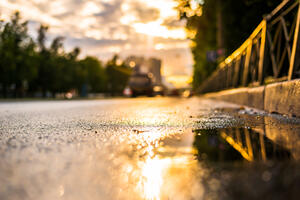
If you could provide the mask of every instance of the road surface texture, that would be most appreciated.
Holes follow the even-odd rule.
[[[300,194],[300,139],[300,119],[289,119],[283,116],[269,114],[231,104],[196,97],[194,98],[152,98],[52,101],[10,102],[0,102],[0,200],[53,200],[57,199],[77,200],[156,199],[182,200],[184,199],[296,199]]]

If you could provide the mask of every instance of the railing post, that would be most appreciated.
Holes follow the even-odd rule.
[[[248,79],[249,68],[251,55],[252,53],[252,39],[248,45],[246,55],[244,68],[243,73],[243,78],[242,85],[245,86],[247,85]]]
[[[227,88],[231,88],[232,86],[232,79],[233,81],[232,74],[233,69],[232,71],[233,63],[234,62],[232,62],[228,64],[227,69],[228,67],[227,72]]]
[[[233,83],[233,87],[237,87],[238,85],[239,80],[239,76],[241,65],[240,67],[242,56],[239,56],[239,59],[238,57],[234,65],[234,72]]]
[[[259,58],[258,75],[258,80],[259,84],[261,84],[263,83],[264,75],[264,63],[265,53],[266,41],[266,37],[267,23],[265,19],[264,18],[261,32],[261,36],[260,51]]]
[[[245,136],[246,142],[248,153],[250,159],[253,160],[254,156],[253,155],[253,150],[251,140],[250,134],[248,129],[245,129]]]
[[[259,132],[259,137],[261,152],[261,156],[263,161],[266,161],[267,160],[266,151],[265,145],[264,138],[263,134],[260,134]]]
[[[300,59],[299,57],[300,51],[300,40],[299,35],[300,17],[300,3],[298,6],[297,18],[296,21],[296,25],[294,34],[294,38],[293,43],[291,56],[289,69],[288,76],[288,80],[291,80],[293,77],[294,71],[296,70],[295,68],[295,64],[297,68],[298,67]]]

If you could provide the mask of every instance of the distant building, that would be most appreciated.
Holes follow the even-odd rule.
[[[147,59],[143,57],[133,56],[129,56],[125,61],[125,63],[133,68],[133,72],[136,73],[147,73],[152,79],[154,84],[156,85],[160,85],[162,84],[161,67],[161,60],[160,60],[156,58],[151,58]]]
[[[160,85],[162,84],[161,69],[161,60],[155,58],[151,58],[147,60],[146,64],[149,70],[149,73],[151,73],[153,77],[152,78],[153,81],[155,85]]]
[[[146,61],[144,57],[132,56],[128,57],[125,61],[125,64],[128,65],[133,68],[133,72],[136,73],[142,73],[142,72],[146,73],[149,71],[145,71],[142,67]]]

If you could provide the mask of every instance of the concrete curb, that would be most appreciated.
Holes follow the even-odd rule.
[[[256,108],[262,110],[293,116],[300,117],[300,79],[295,79],[295,80],[276,83],[270,84],[269,85],[252,88],[242,88],[232,89],[214,93],[208,93],[204,95],[205,97],[229,102],[247,106]]]

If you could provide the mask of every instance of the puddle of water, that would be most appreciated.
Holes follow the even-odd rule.
[[[156,118],[151,115],[140,116],[143,126],[128,127],[124,134],[122,126],[115,126],[117,134],[110,140],[118,143],[102,143],[100,131],[95,133],[93,129],[94,124],[84,123],[78,125],[83,129],[92,132],[92,136],[97,135],[98,138],[85,136],[86,142],[78,143],[71,148],[67,146],[61,150],[63,156],[58,156],[55,152],[46,154],[44,158],[37,164],[32,165],[33,161],[26,163],[15,169],[0,164],[1,178],[11,174],[3,183],[16,182],[0,189],[0,199],[7,199],[11,196],[16,195],[15,199],[70,199],[74,200],[85,199],[128,199],[133,200],[148,199],[175,200],[202,199],[206,200],[223,199],[227,200],[244,199],[297,199],[300,194],[300,133],[300,123],[260,114],[249,114],[243,107],[235,110],[222,110],[200,116],[194,115],[186,116],[191,126],[177,127],[152,126],[155,121],[160,120],[162,116]],[[166,118],[163,124],[166,125],[169,119]],[[107,127],[106,131],[110,132],[112,127]],[[75,160],[68,160],[69,156]],[[45,163],[49,164],[45,169]],[[9,145],[13,145],[12,140]],[[207,129],[211,127],[215,129]]]
[[[202,184],[205,188],[204,199],[278,199],[297,199],[300,193],[298,189],[300,185],[300,162],[299,164],[300,153],[299,136],[300,130],[299,126],[286,129],[282,127],[268,126],[271,124],[267,124],[263,127],[247,128],[234,128],[201,130],[195,130],[194,148],[197,150],[196,157],[200,164],[205,168],[209,170],[209,174],[201,178]],[[214,180],[214,184],[209,183]]]
[[[267,116],[240,116],[248,120],[243,126],[230,128],[210,129],[196,129],[187,131],[179,137],[177,136],[163,138],[156,148],[151,149],[151,153],[147,159],[143,163],[141,168],[142,172],[139,191],[144,199],[262,199],[298,199],[300,183],[300,123],[293,123]],[[251,118],[251,123],[250,125],[249,118]]]
[[[197,157],[199,161],[228,162],[243,161],[245,160],[250,162],[255,161],[263,161],[274,160],[278,161],[295,160],[299,157],[298,152],[294,149],[290,149],[283,145],[278,144],[273,141],[265,135],[255,131],[256,130],[245,128],[225,128],[227,129],[200,130],[196,130],[195,140],[194,145],[198,152]]]

